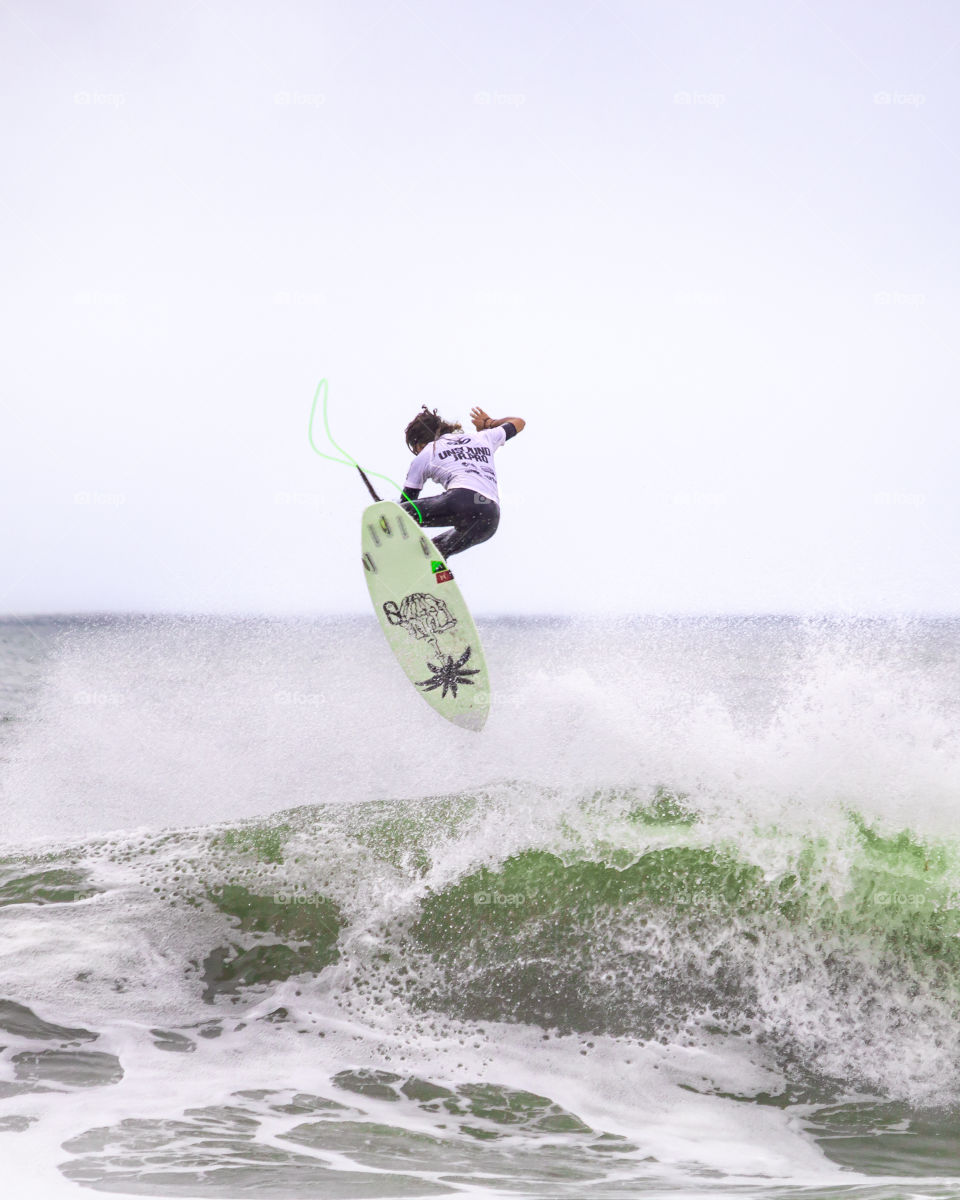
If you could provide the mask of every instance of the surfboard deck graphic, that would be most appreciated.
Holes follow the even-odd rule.
[[[361,544],[365,577],[373,606],[392,651],[418,693],[440,714],[458,726],[478,731],[484,726],[489,710],[489,685],[487,669],[477,629],[449,568],[420,526],[395,503],[385,500],[367,507],[362,514]]]

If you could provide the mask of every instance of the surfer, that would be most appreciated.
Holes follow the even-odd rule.
[[[488,540],[497,530],[500,514],[494,452],[523,429],[526,423],[522,418],[510,417],[495,420],[477,406],[470,413],[476,434],[465,434],[461,425],[448,422],[424,406],[405,429],[406,444],[415,457],[407,473],[401,505],[422,526],[453,526],[433,541],[445,558]],[[444,493],[419,500],[420,491],[428,479],[444,487]]]

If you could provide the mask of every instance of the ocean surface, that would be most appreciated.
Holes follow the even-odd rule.
[[[0,622],[0,1149],[4,1196],[311,1197],[709,1197],[883,1200],[960,1194],[960,620],[842,621],[775,618],[480,621],[493,687],[491,718],[480,736],[445,723],[409,688],[372,618],[305,621],[117,617]]]

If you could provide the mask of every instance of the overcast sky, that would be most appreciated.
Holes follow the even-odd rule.
[[[367,497],[355,473],[311,453],[306,422],[319,379],[329,379],[330,422],[338,442],[370,468],[401,480],[409,460],[401,431],[423,402],[465,423],[471,406],[526,418],[529,428],[498,454],[504,515],[496,538],[453,563],[475,612],[960,611],[958,329],[960,5],[882,0],[423,0],[3,1],[0,12],[2,278],[0,612],[105,611],[368,612],[359,548],[359,516]]]

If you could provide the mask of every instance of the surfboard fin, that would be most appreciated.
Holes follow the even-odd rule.
[[[357,464],[357,469],[373,500],[380,503],[381,499],[374,489],[368,478],[361,468]]]

